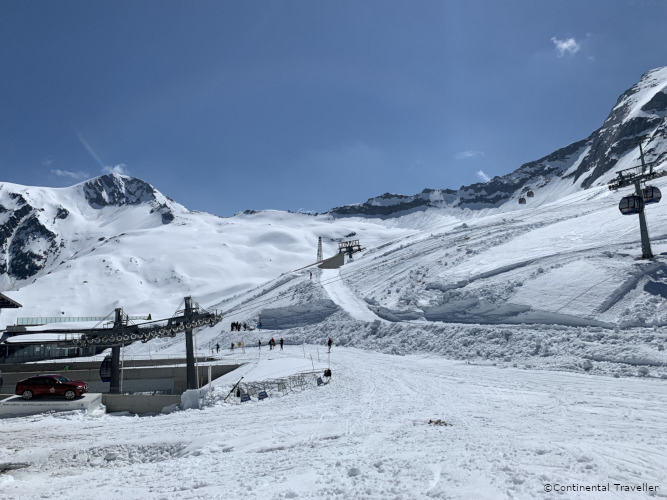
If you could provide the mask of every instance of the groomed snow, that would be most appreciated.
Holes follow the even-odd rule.
[[[434,356],[396,356],[334,346],[331,356],[332,382],[281,395],[273,393],[267,401],[229,404],[222,402],[238,375],[228,374],[229,382],[219,384],[203,399],[204,408],[144,418],[99,414],[66,413],[2,420],[3,445],[0,449],[0,465],[24,463],[30,467],[0,473],[0,497],[4,499],[202,499],[362,498],[369,499],[473,499],[650,498],[649,494],[616,492],[614,483],[633,487],[644,483],[659,488],[655,498],[667,497],[667,390],[660,380],[612,378],[571,373],[539,372],[470,364]],[[283,351],[263,352],[260,360],[255,349],[246,349],[245,377],[257,380],[280,377],[308,368],[311,356],[321,358],[320,368],[326,363],[323,347],[290,345]],[[609,485],[612,492],[546,493],[545,487]]]
[[[370,311],[367,304],[353,293],[346,285],[342,279],[340,273],[340,269],[335,269],[331,270],[322,270],[320,281],[324,289],[332,300],[348,313],[356,320],[367,322],[375,321],[380,319],[377,315]]]

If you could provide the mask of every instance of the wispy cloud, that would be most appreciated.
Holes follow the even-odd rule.
[[[459,160],[463,160],[475,158],[484,157],[485,153],[481,151],[470,150],[466,151],[460,152],[455,155],[455,159]]]
[[[57,169],[51,169],[51,173],[59,177],[66,177],[70,178],[74,180],[82,180],[86,179],[90,177],[88,173],[80,171],[76,172],[69,171]]]
[[[125,164],[118,164],[112,167],[108,166],[103,167],[103,171],[108,174],[112,173],[116,174],[125,175],[129,175],[129,172]]]
[[[486,173],[481,170],[477,170],[476,174],[481,181],[486,183],[487,182],[491,179]]]
[[[581,45],[577,42],[575,38],[570,38],[562,40],[552,36],[551,40],[554,44],[559,57],[563,57],[567,54],[572,55],[576,54],[581,49]]]

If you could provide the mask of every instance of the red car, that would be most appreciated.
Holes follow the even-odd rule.
[[[88,389],[87,383],[83,381],[72,381],[60,375],[54,374],[45,374],[31,377],[17,383],[15,391],[15,395],[20,395],[23,399],[28,400],[40,396],[64,396],[66,399],[71,400],[84,394]]]

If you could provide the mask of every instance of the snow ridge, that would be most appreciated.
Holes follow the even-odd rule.
[[[635,165],[639,158],[639,142],[643,144],[647,161],[660,166],[667,158],[667,126],[665,120],[667,113],[667,67],[654,69],[643,75],[640,81],[622,94],[601,127],[585,139],[578,141],[537,160],[525,164],[509,174],[494,177],[488,181],[461,187],[457,190],[447,189],[425,189],[422,193],[410,196],[386,193],[363,203],[334,208],[329,213],[335,216],[393,217],[429,207],[456,207],[474,210],[500,207],[515,204],[530,191],[535,195],[530,201],[532,205],[539,205],[580,190],[602,185],[610,180],[615,171]]]

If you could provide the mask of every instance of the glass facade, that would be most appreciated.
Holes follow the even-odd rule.
[[[109,322],[114,320],[108,316],[103,317],[99,316],[73,317],[58,316],[56,317],[18,317],[16,324],[18,326],[39,326],[47,324],[58,323],[81,322],[98,322],[109,318]],[[128,319],[135,320],[146,320],[150,319],[150,315],[130,315]]]

